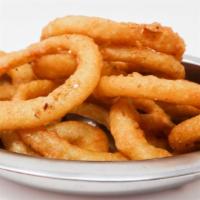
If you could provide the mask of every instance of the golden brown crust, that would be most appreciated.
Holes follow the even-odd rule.
[[[169,135],[169,145],[170,143],[171,148],[178,152],[188,152],[199,149],[200,135],[200,115],[196,115],[198,116],[189,119],[181,123],[174,127]]]
[[[54,132],[52,132],[44,130],[30,130],[28,131],[21,131],[20,134],[24,142],[38,152],[44,156],[50,158],[58,159],[73,160],[77,160],[98,161],[119,161],[119,160],[123,161],[127,160],[122,154],[118,153],[96,152],[83,149],[69,143],[68,141],[61,138]]]
[[[50,23],[42,30],[42,34],[41,38],[44,39],[52,36],[73,33],[86,35],[92,38],[99,44],[105,44],[109,45],[113,44],[117,45],[140,46],[149,47],[157,51],[173,55],[179,59],[182,57],[185,47],[183,40],[178,36],[178,34],[173,32],[171,28],[167,27],[164,27],[157,23],[149,24],[120,23],[105,19],[96,17],[76,16],[67,16],[62,18],[58,18]]]
[[[16,153],[18,153],[28,155],[34,156],[38,156],[40,155],[26,145],[21,139],[19,135],[15,132],[4,132],[2,133],[1,134],[1,139],[4,146],[6,150]]]
[[[185,75],[185,70],[183,65],[177,60],[173,57],[173,56],[158,52],[151,50],[153,49],[145,48],[137,48],[131,47],[133,48],[123,47],[105,47],[100,49],[104,59],[108,61],[119,61],[129,63],[129,71],[135,72],[133,71],[135,71],[148,74],[153,74],[158,76],[167,78],[172,79],[184,79]]]
[[[78,146],[81,148],[88,150],[100,152],[108,152],[109,147],[108,140],[105,134],[100,128],[96,127],[94,127],[83,122],[77,121],[67,121],[65,122],[58,123],[54,125],[52,125],[47,127],[47,130],[52,131],[57,133],[59,137],[63,138],[70,142],[70,143]]]
[[[58,119],[63,116],[74,107],[80,104],[92,93],[98,82],[100,76],[102,64],[102,59],[97,47],[90,38],[85,36],[71,35],[66,36],[62,36],[51,38],[31,46],[27,49],[19,52],[8,54],[0,58],[0,63],[1,67],[0,72],[3,73],[16,66],[17,65],[27,63],[27,61],[31,61],[41,56],[57,50],[58,48],[65,49],[71,49],[75,53],[76,53],[79,59],[79,65],[75,73],[62,85],[56,89],[46,97],[41,97],[25,101],[14,101],[0,102],[0,129],[6,129],[13,130],[13,129],[37,127]]]
[[[97,91],[99,95],[110,97],[120,96],[124,96],[136,98],[144,98],[171,103],[180,104],[192,105],[193,106],[200,107],[200,85],[196,83],[190,81],[184,80],[170,80],[158,78],[155,76],[150,75],[148,76],[143,76],[135,72],[127,76],[119,75],[121,76],[105,76],[101,78],[99,83],[97,87]]]
[[[171,155],[167,150],[159,148],[157,148],[148,143],[145,137],[145,135],[143,131],[140,127],[138,121],[139,116],[137,112],[134,108],[134,107],[130,105],[130,103],[123,99],[120,99],[111,109],[110,118],[110,122],[111,132],[115,140],[116,145],[119,151],[133,160],[140,160],[158,158],[167,157]]]

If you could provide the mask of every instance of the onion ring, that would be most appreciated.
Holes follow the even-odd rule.
[[[109,147],[108,142],[108,140],[104,132],[99,128],[91,126],[83,122],[77,121],[68,121],[64,122],[58,123],[47,127],[48,132],[49,131],[55,132],[57,133],[59,137],[66,139],[69,143],[79,146],[81,148],[92,151],[103,152],[108,152]]]
[[[3,80],[1,81],[0,82],[0,100],[11,100],[15,93],[16,89],[16,87],[14,85],[7,81]]]
[[[44,79],[56,80],[61,79],[65,79],[67,78],[76,70],[77,64],[75,57],[71,54],[66,53],[63,53],[59,54],[55,54],[43,56],[32,63],[32,67],[34,72],[37,77],[37,78]],[[124,63],[114,62],[104,62],[103,68],[101,74],[102,75],[115,75],[124,74],[124,68],[126,67],[127,70],[128,66],[128,65]]]
[[[120,61],[130,63],[130,69],[129,70],[145,73],[149,73],[158,75],[162,77],[174,79],[184,79],[185,75],[185,70],[182,64],[172,56],[157,52],[153,51],[152,49],[138,48],[130,48],[108,47],[106,48],[102,48],[101,51],[102,54],[104,59],[108,61]],[[133,66],[131,66],[132,62]]]
[[[25,64],[21,66],[20,66],[10,70],[10,71],[7,72],[7,73],[12,80],[12,84],[15,85],[21,84],[22,83],[26,83],[35,79],[36,78],[34,73],[33,72],[31,64]],[[2,56],[6,55],[6,53],[2,51],[0,51],[0,56]]]
[[[67,78],[76,70],[77,64],[75,56],[66,52],[64,53],[48,55],[42,57],[38,59],[32,64],[34,73],[35,73],[38,78],[45,79],[65,79]]]
[[[47,80],[37,80],[33,81],[30,81],[32,82],[22,84],[18,87],[16,92],[14,96],[13,95],[13,100],[26,100],[35,98],[41,96],[45,96],[47,95],[55,89],[58,85],[57,83]]]
[[[151,99],[157,101],[162,101],[170,103],[190,105],[197,107],[200,107],[200,85],[186,80],[173,80],[161,79],[151,75],[147,76],[143,76],[136,72],[135,72],[126,77],[122,75],[118,76],[104,76],[101,78],[97,88],[98,95],[110,97],[123,96],[131,97],[136,98],[144,98]]]
[[[171,129],[172,129],[174,125],[171,121],[169,116],[164,112],[162,108],[153,101],[152,100],[144,99],[132,99],[133,104],[135,108],[143,111],[145,113],[140,114],[140,125],[146,132],[151,133],[158,135],[163,135],[163,133],[168,134]]]
[[[26,130],[24,131],[20,131],[19,133],[25,143],[45,157],[57,159],[74,160],[98,161],[119,161],[119,160],[123,161],[127,160],[123,155],[119,153],[97,152],[86,150],[78,147],[69,143],[65,140],[61,138],[54,132],[49,131],[45,130]]]
[[[126,75],[127,74],[125,70],[126,69],[128,68],[128,64],[123,62],[110,62],[104,61],[104,64],[102,69],[101,76],[106,76],[104,75],[108,76],[113,75],[118,75],[122,74]]]
[[[25,144],[23,142],[18,134],[14,132],[5,132],[1,133],[1,139],[6,150],[17,153],[22,154],[34,156],[39,156],[39,154],[35,152],[35,151],[30,148]]]
[[[1,76],[2,80],[0,80],[0,100],[8,100],[12,99],[13,96],[15,92],[16,87],[12,84],[11,85],[10,81],[4,80]],[[6,55],[6,53],[2,51],[0,51],[0,57]]]
[[[135,71],[148,74],[154,74],[162,77],[174,79],[184,79],[185,75],[185,70],[182,64],[172,56],[157,52],[153,51],[152,49],[142,48],[131,48],[109,47],[101,47],[100,49],[103,57],[106,61],[104,64],[102,75],[109,75],[113,74],[115,75],[120,74],[124,74],[124,71],[132,72]],[[77,65],[75,59],[75,57],[71,54],[66,53],[57,54],[44,56],[40,58],[33,63],[33,68],[34,72],[39,78],[52,79],[62,79],[66,78],[70,75],[75,71]],[[116,61],[122,62],[117,64]],[[113,63],[107,63],[111,61]]]
[[[149,144],[146,139],[145,136],[144,132],[140,129],[139,125],[137,121],[138,121],[139,116],[136,110],[128,101],[124,99],[120,99],[117,103],[112,106],[110,114],[110,122],[111,132],[115,140],[116,145],[118,150],[127,156],[134,160],[140,160],[158,158],[167,157],[172,155],[167,151],[167,150],[159,148],[157,148]]]
[[[86,117],[90,118],[101,124],[106,125],[104,126],[109,127],[109,121],[108,123],[109,115],[109,114],[107,110],[101,106],[95,105],[97,104],[89,103],[83,102],[85,103],[83,103],[69,112],[73,113],[78,114],[83,116]]]
[[[99,44],[108,44],[136,46],[140,46],[149,47],[157,51],[173,55],[180,59],[184,51],[185,47],[183,40],[177,34],[173,32],[171,28],[163,27],[159,23],[148,24],[150,25],[144,24],[142,25],[130,23],[121,23],[101,18],[94,17],[78,16],[67,16],[62,18],[59,18],[51,22],[42,30],[42,34],[41,38],[44,39],[53,36],[65,34],[81,34],[86,35],[92,38]],[[111,30],[113,31],[106,31]]]
[[[28,83],[28,82],[33,80],[36,79],[35,74],[33,72],[31,64],[25,64],[23,65],[22,65],[13,69],[9,70],[7,74],[9,75],[12,80],[13,85],[18,85],[24,83]]]
[[[178,122],[183,121],[187,119],[195,116],[200,114],[200,109],[197,108],[193,106],[187,105],[181,105],[171,104],[163,102],[158,102],[158,105],[162,107],[162,108],[170,117],[173,121]]]
[[[15,100],[25,100],[40,96],[41,95],[46,95],[55,88],[55,83],[45,80],[36,80],[28,83],[20,84],[17,89],[17,91],[12,99]],[[35,152],[23,142],[17,132],[5,131],[1,134],[1,139],[6,149],[7,150],[13,152],[22,154],[35,156],[36,154],[37,156],[39,155]]]
[[[184,79],[185,75],[185,70],[182,64],[172,56],[157,52],[153,51],[152,49],[142,48],[131,48],[109,47],[101,47],[100,49],[103,57],[106,62],[104,64],[102,75],[110,75],[115,74],[113,75],[119,74],[124,74],[123,70],[130,72],[135,71],[148,74],[154,74],[161,77],[172,79]],[[52,79],[62,79],[66,78],[70,75],[75,71],[77,65],[75,59],[75,57],[71,54],[66,53],[57,54],[44,56],[40,58],[33,63],[33,68],[34,72],[39,78]],[[115,61],[126,62],[118,64],[119,67],[117,67],[117,63],[112,63]]]
[[[97,47],[91,39],[85,36],[73,35],[64,35],[66,36],[53,37],[31,46],[25,50],[24,50],[6,55],[0,58],[0,75],[15,67],[34,60],[39,57],[50,53],[54,53],[60,49],[68,50],[68,48],[78,56],[79,64],[75,73],[62,85],[56,89],[46,97],[41,97],[34,99],[23,101],[8,101],[4,102],[0,101],[0,130],[9,130],[39,127],[64,116],[69,111],[76,106],[80,105],[92,92],[96,86],[99,80],[102,64],[102,59]]]
[[[172,149],[173,149],[178,152],[189,152],[191,151],[200,149],[199,147],[200,141],[200,115],[196,115],[198,116],[189,119],[181,123],[174,127],[169,135],[169,143]]]

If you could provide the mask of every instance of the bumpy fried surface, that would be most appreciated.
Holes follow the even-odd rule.
[[[33,62],[33,70],[37,77],[39,78],[52,79],[52,80],[57,79],[65,79],[71,75],[76,69],[77,65],[76,58],[75,56],[66,52],[64,53],[48,55],[42,57]]]
[[[200,114],[200,109],[197,108],[193,106],[187,105],[181,105],[171,104],[164,102],[158,102],[158,103],[169,116],[170,116],[172,120],[177,121],[179,122],[195,116]]]
[[[82,104],[77,107],[76,107],[70,112],[75,113],[92,119],[100,123],[101,124],[105,125],[106,127],[110,126],[108,125],[109,123],[108,121],[109,115],[108,111],[104,108],[95,104],[91,103],[86,103],[86,102]]]
[[[171,28],[163,27],[159,23],[146,24],[120,23],[105,19],[101,18],[94,17],[78,16],[67,16],[62,18],[59,18],[51,22],[43,29],[41,38],[44,39],[53,36],[73,33],[86,35],[94,39],[97,43],[102,44],[111,45],[109,44],[121,45],[136,46],[140,46],[149,47],[158,51],[173,55],[180,59],[184,51],[185,47],[183,40],[177,34],[173,32]]]
[[[125,155],[134,160],[140,160],[156,158],[167,157],[171,155],[167,150],[155,147],[148,143],[145,137],[144,133],[140,127],[138,121],[138,114],[134,107],[130,105],[127,101],[128,100],[121,99],[115,104],[113,106],[111,110],[110,117],[110,122],[111,132],[115,140],[116,145],[120,152],[121,152]]]
[[[141,48],[128,48],[110,47],[106,47],[108,48],[103,48],[102,47],[101,52],[105,60],[110,61],[121,61],[125,62],[130,63],[129,67],[130,69],[129,70],[140,72],[144,73],[155,74],[159,76],[174,79],[183,79],[185,76],[185,70],[182,64],[172,56],[158,52],[151,50],[153,49]]]
[[[57,50],[58,48],[65,49],[71,49],[79,58],[79,65],[75,73],[62,85],[56,89],[46,97],[41,97],[25,101],[14,101],[0,102],[0,129],[7,129],[11,130],[19,128],[31,128],[41,126],[58,119],[63,116],[74,107],[80,104],[92,93],[98,82],[100,76],[102,64],[101,56],[96,45],[94,44],[92,40],[84,36],[70,35],[66,36],[62,36],[51,38],[31,46],[27,49],[19,52],[7,54],[0,59],[0,66],[1,64],[0,72],[5,72],[11,68],[24,63],[35,59],[39,56],[41,56]]]
[[[52,125],[46,128],[50,131],[55,132],[60,136],[60,137],[65,139],[71,143],[72,144],[79,146],[79,147],[87,150],[103,152],[108,152],[109,147],[108,140],[105,134],[100,128],[94,127],[91,126],[83,122],[77,121],[68,121],[66,122],[58,123],[54,125]]]
[[[119,153],[118,153],[96,152],[83,149],[77,146],[71,144],[65,140],[61,138],[54,132],[52,132],[44,130],[35,130],[31,131],[24,131],[20,132],[21,137],[22,137],[24,142],[38,152],[44,156],[50,158],[58,159],[75,160],[99,161],[117,161],[121,160],[122,161],[127,160],[124,156]]]
[[[1,139],[6,150],[17,153],[28,155],[34,156],[38,156],[40,155],[26,145],[21,139],[19,135],[15,132],[4,132],[2,133],[1,134]]]
[[[15,94],[13,98],[13,100],[23,100],[32,99],[41,96],[45,96],[47,95],[55,89],[58,85],[56,82],[54,82],[47,80],[37,80],[22,84],[17,88],[17,89]]]
[[[159,105],[157,105],[154,101],[146,99],[132,99],[133,104],[137,110],[138,109],[144,112],[140,114],[140,125],[146,132],[158,135],[168,134],[171,129],[172,129],[174,125],[170,119],[170,118]]]
[[[199,149],[200,134],[200,84],[185,80],[185,69],[181,62],[185,47],[183,40],[170,28],[162,26],[157,23],[147,24],[122,23],[101,18],[80,16],[68,16],[52,21],[43,29],[40,42],[32,45],[23,50],[10,53],[0,52],[0,102],[0,139],[6,150],[33,156],[39,156],[56,159],[94,161],[110,161],[141,160],[167,157]],[[75,120],[69,116],[77,116],[77,120],[91,118],[91,123],[86,124],[80,121],[62,121],[66,120]],[[109,146],[112,146],[111,151],[116,153],[109,152]],[[77,114],[83,116],[78,118]]]
[[[191,118],[181,123],[174,127],[169,135],[169,143],[170,145],[175,151],[180,152],[188,152],[199,149],[200,135],[200,115],[197,116],[192,118]]]
[[[116,76],[106,76],[102,77],[99,83],[97,88],[97,92],[103,96],[113,97],[116,96],[124,96],[138,98],[145,98],[149,99],[162,101],[170,103],[181,104],[191,105],[193,106],[200,107],[200,85],[196,83],[185,80],[173,80],[161,79],[151,75],[147,76],[143,76],[135,72],[128,76],[122,76],[124,75]]]
[[[13,69],[12,69],[7,73],[10,77],[12,79],[12,83],[15,85],[17,85],[23,83],[28,83],[28,82],[36,79],[36,77],[32,69],[32,65],[30,64],[26,64],[22,65]]]
[[[0,100],[11,100],[15,93],[16,89],[16,87],[8,81],[4,80],[1,80],[0,83]]]

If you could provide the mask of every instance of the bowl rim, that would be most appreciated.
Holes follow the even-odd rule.
[[[128,161],[124,162],[120,161],[112,162],[68,161],[62,160],[57,160],[45,158],[33,157],[28,156],[14,153],[6,151],[7,150],[0,149],[0,170],[10,172],[22,174],[39,177],[43,177],[52,179],[69,180],[87,181],[104,182],[125,182],[150,181],[164,179],[174,178],[184,176],[192,175],[196,175],[200,173],[200,152],[194,152],[172,157],[140,161]],[[199,66],[200,68],[200,58],[195,57],[188,55],[184,55],[183,62]]]

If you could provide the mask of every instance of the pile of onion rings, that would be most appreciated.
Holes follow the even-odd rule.
[[[53,21],[43,28],[40,41],[22,50],[14,52],[0,52],[0,139],[5,150],[31,156],[70,160],[99,161],[115,161],[142,160],[167,157],[200,149],[200,85],[185,79],[185,69],[181,62],[185,47],[183,39],[169,27],[165,27],[157,23],[149,24],[141,24],[118,22],[96,17],[76,16],[67,16]]]

